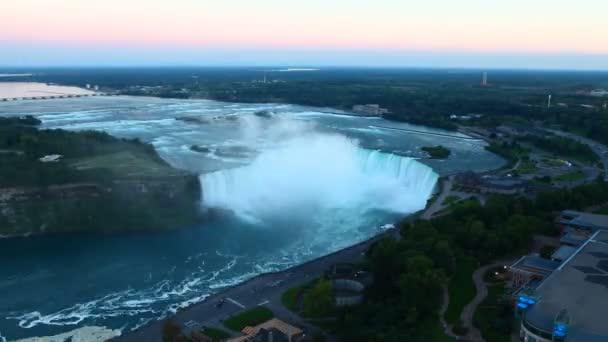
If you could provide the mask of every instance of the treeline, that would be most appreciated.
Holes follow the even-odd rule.
[[[26,115],[28,116],[10,117],[0,117],[0,126],[37,126],[41,124],[42,122],[38,119],[30,115]]]
[[[542,193],[534,200],[518,197],[492,196],[484,206],[475,201],[469,201],[456,205],[452,213],[428,221],[402,222],[399,226],[401,238],[397,240],[388,238],[377,243],[368,251],[364,265],[374,276],[374,284],[367,290],[365,303],[358,307],[344,310],[339,318],[337,331],[344,341],[429,341],[433,331],[438,332],[437,313],[442,299],[442,287],[457,270],[456,266],[460,260],[472,260],[479,266],[507,256],[521,255],[530,249],[533,234],[554,234],[556,230],[553,220],[555,211],[566,209],[582,209],[588,206],[608,202],[608,184],[598,179],[596,183],[572,189]]]
[[[275,68],[92,68],[84,69],[27,70],[36,74],[30,80],[75,85],[95,84],[119,90],[126,94],[179,98],[207,98],[226,101],[249,102],[286,102],[296,104],[349,109],[355,104],[376,103],[392,111],[386,118],[452,130],[460,123],[491,128],[506,122],[553,125],[563,130],[574,131],[604,143],[608,144],[608,116],[602,106],[608,100],[584,95],[591,89],[608,87],[608,73],[596,72],[489,71],[489,86],[479,86],[482,70],[382,69],[367,69],[329,68],[312,72],[277,72]],[[450,119],[450,115],[466,115],[472,113],[484,116],[461,122]],[[552,94],[554,106],[546,107],[548,94]],[[269,83],[260,82],[266,74]]]

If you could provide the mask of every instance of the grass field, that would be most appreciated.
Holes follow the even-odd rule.
[[[530,174],[534,173],[538,171],[538,169],[535,162],[531,160],[522,160],[516,171],[520,174]]]
[[[274,314],[271,310],[267,308],[262,306],[258,306],[258,307],[248,310],[242,312],[236,315],[231,317],[224,321],[224,326],[232,330],[237,331],[241,331],[244,327],[249,326],[254,326],[260,324],[273,318]]]
[[[582,171],[577,171],[575,172],[569,173],[554,177],[554,181],[577,181],[583,179],[584,179],[585,175]]]
[[[114,153],[73,161],[70,165],[75,168],[80,170],[97,169],[110,169],[116,176],[125,177],[144,177],[165,176],[177,172],[175,170],[166,165],[162,164],[146,155],[138,154],[128,151]]]
[[[448,287],[450,299],[445,318],[448,323],[453,324],[457,322],[464,307],[474,298],[476,291],[472,278],[472,275],[475,269],[475,266],[472,260],[463,258],[459,260],[458,259],[456,269],[458,270],[450,280]]]

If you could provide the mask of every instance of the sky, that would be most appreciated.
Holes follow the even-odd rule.
[[[20,0],[3,2],[0,17],[0,65],[15,66],[175,65],[227,66],[250,65],[323,66],[370,66],[540,68],[573,69],[608,69],[608,1],[600,0],[313,0],[302,1],[276,0]]]

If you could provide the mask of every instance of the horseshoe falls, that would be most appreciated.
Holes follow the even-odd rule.
[[[311,134],[292,139],[258,156],[250,165],[204,174],[200,176],[204,205],[229,209],[241,217],[252,222],[259,222],[277,215],[286,215],[309,210],[318,213],[328,210],[342,210],[355,209],[360,213],[377,210],[406,214],[423,209],[434,188],[438,175],[429,167],[411,158],[362,148],[353,140],[343,136],[323,134]]]

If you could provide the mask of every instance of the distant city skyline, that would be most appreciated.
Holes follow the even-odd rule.
[[[15,66],[136,66],[186,65],[191,66],[236,66],[241,65],[443,67],[576,69],[608,69],[608,24],[605,20],[608,4],[601,0],[580,0],[575,3],[566,0],[504,1],[465,0],[458,1],[438,0],[419,1],[397,0],[354,1],[338,0],[311,0],[298,4],[275,0],[244,1],[167,0],[91,1],[69,0],[21,0],[3,4],[3,18],[0,22],[0,65]]]

